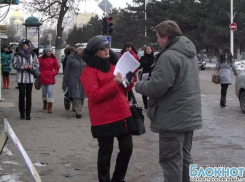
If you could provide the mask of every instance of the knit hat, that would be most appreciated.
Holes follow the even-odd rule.
[[[83,44],[79,43],[75,45],[75,51],[76,51],[81,48],[84,49],[84,48]]]
[[[2,45],[2,49],[7,48],[8,48],[8,47],[6,43],[5,43]]]
[[[52,52],[52,47],[50,46],[46,46],[48,47],[45,47],[44,51],[47,52],[49,51]]]
[[[24,44],[26,44],[30,46],[30,40],[26,39],[23,39],[22,42]]]
[[[108,45],[109,43],[106,38],[105,36],[99,35],[97,36],[96,36],[92,38],[91,38],[87,44],[86,49],[91,52],[97,52],[95,51],[99,50],[100,47],[104,45]]]

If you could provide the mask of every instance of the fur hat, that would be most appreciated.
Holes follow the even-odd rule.
[[[96,36],[90,39],[88,43],[87,44],[86,49],[89,51],[94,53],[98,50],[99,50],[100,47],[104,45],[108,45],[109,43],[106,38],[105,36],[99,35],[97,36]]]

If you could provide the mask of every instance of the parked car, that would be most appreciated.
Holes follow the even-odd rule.
[[[240,107],[243,113],[244,112],[245,114],[245,70],[239,70],[238,75],[236,79],[235,88],[236,94],[240,102]]]
[[[206,68],[206,63],[203,58],[202,58],[198,56],[197,55],[199,67],[201,70],[205,70]]]

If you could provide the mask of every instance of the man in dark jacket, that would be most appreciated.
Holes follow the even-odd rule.
[[[199,129],[202,127],[201,104],[201,100],[199,76],[199,72],[195,46],[188,38],[184,37],[178,25],[174,22],[169,20],[161,23],[155,27],[157,40],[163,50],[157,55],[149,81],[141,81],[135,84],[135,91],[149,97],[149,105],[148,116],[151,121],[151,131],[159,133],[160,164],[164,172],[164,176],[165,182],[190,182],[189,171],[189,166],[192,162],[191,151],[193,134],[193,130]]]

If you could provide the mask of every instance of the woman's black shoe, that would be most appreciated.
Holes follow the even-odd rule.
[[[26,120],[31,120],[31,117],[30,116],[26,116]]]
[[[23,113],[20,114],[20,119],[25,119],[25,114]]]
[[[82,116],[81,114],[76,114],[76,118],[80,119]]]

